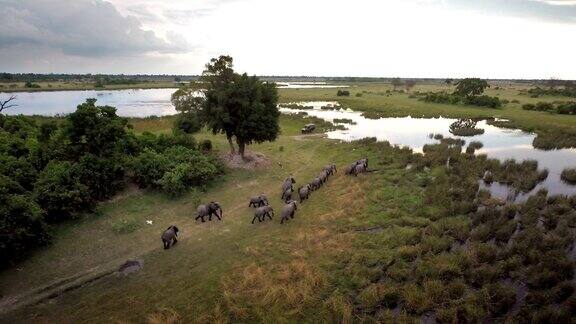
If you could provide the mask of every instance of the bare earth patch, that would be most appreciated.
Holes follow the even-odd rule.
[[[226,166],[232,169],[256,169],[267,168],[272,164],[272,160],[263,154],[258,152],[254,152],[246,151],[244,160],[239,154],[232,155],[228,153],[222,154],[220,157],[224,162]]]

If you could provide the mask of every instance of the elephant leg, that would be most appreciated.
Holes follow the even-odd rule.
[[[167,243],[169,243],[167,241],[163,240],[163,243],[164,249],[168,249],[169,247]]]
[[[258,217],[259,221],[260,220],[259,216],[257,216],[255,215],[252,220],[251,223],[252,224],[254,224],[255,219]]]
[[[294,215],[295,213],[293,210],[290,216],[293,220],[294,219]]]
[[[222,220],[219,214],[218,213],[218,212],[213,213],[215,214],[215,216],[219,219],[217,220]]]
[[[269,219],[272,220],[272,218],[270,214],[270,213],[267,212],[265,215],[268,216]]]
[[[174,237],[173,240],[172,245],[175,245],[178,241],[176,237]]]

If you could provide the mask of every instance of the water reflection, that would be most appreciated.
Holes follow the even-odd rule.
[[[441,134],[445,137],[452,137],[464,139],[467,144],[474,140],[483,143],[483,147],[475,152],[479,154],[485,154],[489,157],[501,160],[514,159],[519,162],[525,160],[538,160],[539,169],[548,169],[549,176],[529,193],[516,195],[516,200],[522,200],[542,188],[546,188],[550,194],[576,194],[576,187],[565,183],[561,180],[560,175],[564,168],[576,166],[576,149],[565,149],[546,151],[536,149],[532,146],[532,142],[536,135],[519,130],[499,128],[495,126],[488,125],[485,121],[480,121],[476,124],[477,128],[484,129],[484,133],[479,135],[462,137],[452,135],[449,130],[450,125],[458,120],[449,118],[413,118],[409,117],[370,119],[363,117],[361,113],[345,109],[335,110],[324,110],[320,108],[329,105],[337,105],[337,102],[306,102],[305,105],[315,107],[311,110],[298,110],[281,108],[281,112],[288,113],[304,111],[310,115],[318,117],[331,122],[336,118],[346,118],[354,121],[356,125],[344,124],[348,130],[339,130],[328,132],[327,137],[347,141],[355,140],[367,137],[374,137],[381,141],[389,141],[390,143],[410,147],[416,152],[421,152],[424,145],[438,142],[428,137],[429,133]],[[505,200],[510,197],[510,192],[505,185],[497,184],[488,187],[494,196]]]
[[[118,115],[125,117],[144,117],[153,115],[160,116],[176,114],[176,112],[170,101],[171,95],[178,89],[174,88],[168,88],[164,89],[141,89],[117,90],[56,91],[26,92],[16,93],[18,107],[8,110],[8,114],[40,115],[51,116],[70,113],[76,110],[77,105],[89,98],[97,98],[97,105],[108,105],[116,107]]]

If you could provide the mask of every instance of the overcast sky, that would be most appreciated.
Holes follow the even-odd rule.
[[[373,76],[428,77],[548,78],[576,79],[576,0],[274,0],[0,0],[0,71],[20,72],[199,74],[209,58],[224,54],[233,55],[237,71],[261,75]]]

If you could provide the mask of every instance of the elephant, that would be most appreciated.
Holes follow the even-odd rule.
[[[359,159],[361,160],[357,161],[357,164],[364,164],[365,166],[366,171],[368,168],[368,158],[362,158],[364,159]]]
[[[214,215],[219,219],[217,220],[222,220],[222,209],[218,202],[210,202],[210,203],[206,205],[202,205],[198,206],[197,211],[197,217],[194,219],[197,220],[200,218],[204,223],[205,221],[204,217],[208,216],[210,222],[212,219],[212,215]]]
[[[282,192],[285,192],[288,188],[292,188],[294,183],[295,183],[295,180],[293,176],[289,176],[286,180],[285,179],[282,185]]]
[[[309,198],[310,190],[310,185],[308,184],[304,186],[303,186],[298,189],[299,199],[300,197],[300,203]]]
[[[269,205],[269,203],[267,197],[263,194],[258,195],[260,196],[256,196],[251,198],[249,203],[249,207],[253,206],[254,207],[259,207],[267,205]]]
[[[362,163],[357,165],[356,165],[353,171],[353,175],[357,176],[360,173],[365,173],[367,170],[367,165]]]
[[[286,202],[290,201],[292,198],[292,192],[294,191],[292,187],[291,187],[287,189],[282,193],[281,199],[285,201]]]
[[[287,220],[290,218],[294,218],[295,211],[297,210],[297,205],[296,201],[293,201],[293,200],[288,203],[282,207],[281,216],[281,224],[282,224]]]
[[[254,217],[251,223],[252,223],[253,225],[256,218],[260,222],[264,221],[266,216],[271,220],[274,215],[274,212],[272,207],[268,205],[256,208],[254,213]]]
[[[164,249],[168,249],[173,245],[177,243],[177,237],[179,230],[175,225],[171,225],[162,233],[161,238],[163,242],[164,248]]]
[[[350,165],[345,168],[345,174],[348,175],[352,175],[354,172],[355,168],[357,164],[356,162]]]
[[[317,177],[313,179],[311,186],[311,190],[313,191],[317,190],[321,187],[322,183],[320,178],[318,177]]]
[[[333,175],[337,172],[336,166],[333,162],[332,164],[328,165],[323,168],[323,171],[327,172],[328,176]]]
[[[320,173],[319,177],[321,181],[322,185],[323,184],[327,181],[328,176],[328,172],[324,170]]]

